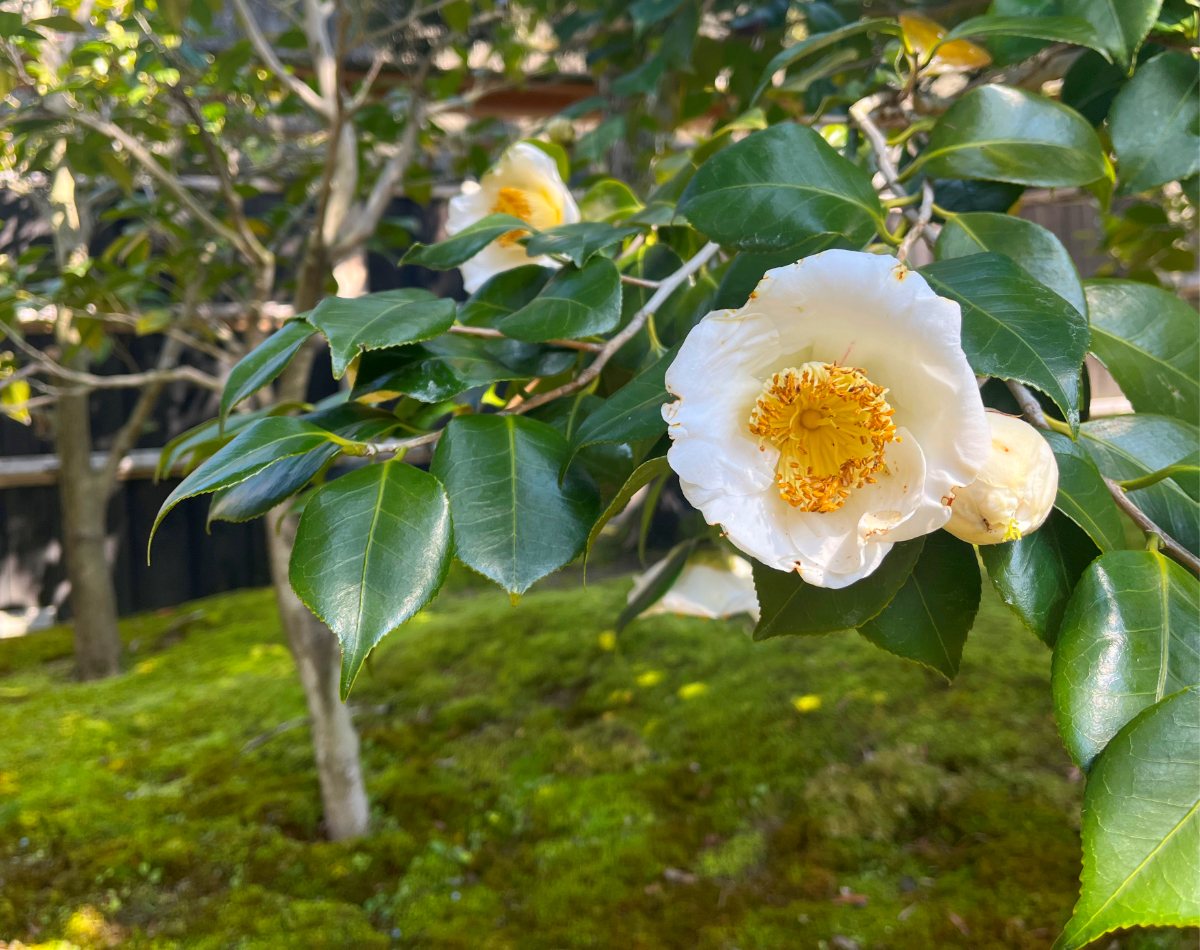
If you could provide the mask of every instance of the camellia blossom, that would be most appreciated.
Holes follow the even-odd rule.
[[[767,273],[743,308],[709,313],[689,334],[665,377],[668,391],[679,399],[662,407],[673,443],[668,458],[686,497],[741,550],[778,571],[798,571],[805,582],[829,588],[842,588],[874,572],[894,543],[925,535],[948,523],[954,489],[972,483],[988,457],[991,436],[976,381],[962,349],[959,305],[934,294],[922,277],[890,257],[833,249]]]
[[[521,219],[539,230],[580,221],[579,208],[562,179],[554,159],[538,147],[527,142],[520,142],[510,147],[491,170],[485,173],[480,182],[464,182],[461,194],[450,200],[446,228],[448,235],[452,236],[492,213],[506,213]],[[547,267],[559,267],[558,263],[546,256],[530,258],[518,240],[529,232],[514,230],[501,236],[461,266],[465,289],[472,293],[497,273],[523,265],[536,264]]]
[[[986,414],[991,429],[991,451],[988,459],[975,480],[970,485],[956,490],[951,515],[945,529],[962,540],[981,545],[999,543],[1018,539],[1042,526],[1053,507],[1058,487],[1058,468],[1054,454],[1046,440],[1031,425],[1020,419],[990,410]]]
[[[753,581],[751,564],[737,555],[720,554],[707,557],[692,556],[671,588],[660,600],[638,616],[668,614],[716,619],[724,618],[743,613],[748,614],[757,622],[759,618],[759,607]],[[664,558],[650,567],[644,574],[634,576],[634,586],[626,599],[630,603],[666,568],[669,558]]]

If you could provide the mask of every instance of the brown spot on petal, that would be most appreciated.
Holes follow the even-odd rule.
[[[902,281],[907,277],[910,272],[908,268],[903,263],[897,263],[892,269],[892,273],[898,281]]]

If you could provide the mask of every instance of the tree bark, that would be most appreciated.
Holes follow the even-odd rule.
[[[327,836],[333,841],[364,835],[369,831],[370,816],[359,756],[359,740],[348,709],[339,697],[340,646],[333,632],[308,610],[292,590],[288,577],[288,566],[295,537],[297,519],[288,513],[288,504],[282,504],[271,512],[266,521],[272,578],[280,615],[304,690],[311,721],[312,738],[324,811]]]
[[[63,536],[70,590],[77,675],[82,680],[99,679],[119,673],[121,642],[118,628],[115,590],[105,551],[107,499],[99,474],[92,469],[88,395],[62,395],[55,405],[55,444],[60,463],[59,485]]]

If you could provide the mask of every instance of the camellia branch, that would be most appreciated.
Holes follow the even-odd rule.
[[[504,334],[498,330],[491,328],[460,325],[450,326],[449,332],[463,335],[494,339],[502,339],[506,338]],[[554,339],[545,341],[547,345],[592,352],[601,352],[604,348],[604,344],[579,340],[561,339]]]
[[[922,184],[922,198],[917,218],[912,227],[904,237],[897,251],[896,257],[900,263],[904,263],[918,240],[922,238],[932,216],[934,191],[930,182],[926,179]]]
[[[1161,528],[1127,497],[1125,491],[1114,480],[1102,475],[1104,481],[1118,507],[1134,521],[1145,533],[1158,536],[1166,553],[1196,576],[1200,576],[1200,560]],[[1036,427],[1046,429],[1051,427],[1040,405],[1029,389],[1019,382],[1008,380],[1006,384],[1018,403],[1026,420]]]
[[[676,289],[718,252],[720,246],[710,242],[673,274],[662,281],[657,291],[633,317],[624,329],[601,347],[596,358],[575,380],[501,411],[502,415],[522,414],[556,399],[584,388],[597,378],[609,360],[642,329],[648,319]],[[440,430],[407,439],[391,440],[370,444],[362,454],[369,456],[401,453],[416,447],[436,442],[442,436]]]
[[[232,0],[252,46],[267,68],[294,94],[315,112],[327,118],[332,118],[334,111],[333,103],[328,102],[308,85],[286,70],[282,62],[267,39],[245,0]]]

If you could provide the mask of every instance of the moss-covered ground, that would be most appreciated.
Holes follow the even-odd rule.
[[[199,950],[390,948],[738,950],[884,948],[1048,948],[1073,905],[1081,859],[1077,830],[1082,784],[1055,735],[1048,689],[1049,653],[988,594],[953,687],[851,635],[752,644],[746,624],[657,617],[636,622],[616,639],[610,633],[628,581],[532,592],[514,610],[503,593],[447,594],[380,647],[354,691],[376,831],[348,844],[325,842],[308,733],[302,725],[245,746],[305,710],[269,591],[242,592],[127,621],[128,673],[93,685],[70,682],[69,632],[56,630],[0,644],[0,939],[47,947],[193,948]],[[1115,945],[1140,950],[1195,947],[1195,935],[1164,931],[1121,935]]]

